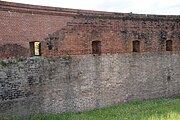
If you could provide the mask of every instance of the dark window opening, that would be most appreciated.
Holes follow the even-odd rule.
[[[166,51],[172,51],[172,40],[167,40],[166,43]]]
[[[101,42],[99,41],[93,41],[92,44],[92,54],[101,54]]]
[[[29,43],[30,45],[30,55],[33,56],[41,56],[41,43],[39,42],[31,42]]]
[[[171,81],[171,76],[167,76],[167,81]]]
[[[133,52],[140,52],[140,43],[137,39],[136,41],[133,41]]]

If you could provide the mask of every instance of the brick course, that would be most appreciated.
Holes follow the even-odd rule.
[[[45,56],[74,55],[91,54],[92,52],[92,41],[96,40],[101,41],[101,45],[102,53],[106,54],[109,53],[111,54],[132,52],[132,41],[139,40],[141,45],[140,51],[144,52],[165,51],[165,44],[166,40],[173,40],[173,51],[180,51],[180,16],[166,15],[147,15],[143,14],[123,13],[118,13],[95,11],[69,9],[63,8],[59,8],[40,6],[28,5],[16,3],[5,2],[1,1],[0,4],[0,45],[11,44],[16,44],[21,45],[24,49],[28,49],[29,51],[27,52],[20,53],[21,56],[29,56],[30,54],[29,46],[29,42],[34,41],[42,41],[42,55]],[[47,42],[50,35],[52,37],[51,42],[53,43],[52,50],[47,50]],[[1,52],[1,58],[6,57],[5,54]],[[13,53],[11,56],[17,57]]]

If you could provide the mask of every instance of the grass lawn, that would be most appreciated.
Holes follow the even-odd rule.
[[[103,108],[79,113],[67,113],[59,115],[50,115],[44,116],[40,115],[36,116],[32,116],[26,120],[180,120],[180,97],[175,97],[177,98],[167,99],[145,100],[146,101],[132,101],[130,102],[117,105],[115,105]],[[20,120],[22,119],[18,119],[16,120]]]

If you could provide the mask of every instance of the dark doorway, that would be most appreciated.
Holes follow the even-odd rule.
[[[92,44],[92,54],[101,54],[101,42],[99,41],[93,41]]]
[[[137,39],[136,41],[133,41],[133,52],[140,52],[140,43]]]
[[[134,40],[136,41],[133,41],[133,52],[140,52],[140,42],[138,40]]]
[[[166,51],[172,51],[172,40],[167,40],[166,43]]]

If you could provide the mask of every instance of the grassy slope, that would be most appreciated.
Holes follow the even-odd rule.
[[[34,117],[29,118],[28,120],[180,120],[180,97],[176,97],[178,98],[170,99],[162,99],[154,100],[138,101],[134,101],[127,103],[122,104],[108,107],[79,113],[68,113],[60,115],[55,115],[41,116],[41,115]]]

